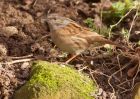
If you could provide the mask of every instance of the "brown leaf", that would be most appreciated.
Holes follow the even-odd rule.
[[[138,66],[137,65],[133,67],[128,70],[127,74],[129,77],[133,77],[136,73]]]

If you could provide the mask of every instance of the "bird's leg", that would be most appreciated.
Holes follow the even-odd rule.
[[[68,64],[70,62],[80,54],[74,54],[76,55],[72,55],[72,57],[68,59],[65,63]]]

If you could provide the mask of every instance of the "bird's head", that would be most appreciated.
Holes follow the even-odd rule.
[[[68,18],[61,16],[57,14],[51,14],[47,16],[47,22],[51,30],[52,29],[54,30],[64,27],[71,22],[72,22],[72,20]]]

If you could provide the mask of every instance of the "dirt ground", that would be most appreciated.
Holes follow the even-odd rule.
[[[1,57],[0,58],[1,62],[0,67],[0,99],[12,99],[14,92],[24,84],[29,79],[30,65],[31,62],[25,62],[23,61],[27,59],[39,59],[46,60],[52,62],[65,62],[69,56],[65,58],[65,54],[55,47],[50,37],[49,27],[46,22],[46,18],[49,13],[57,13],[63,15],[72,19],[83,26],[87,25],[82,21],[90,17],[96,20],[99,18],[99,10],[101,5],[103,6],[99,0],[43,0],[39,0],[33,5],[27,5],[21,0],[0,0],[0,30],[1,28],[0,35],[0,53]],[[96,51],[92,50],[86,51],[71,62],[70,64],[74,66],[77,70],[85,72],[98,84],[99,90],[96,95],[97,99],[110,99],[114,92],[117,99],[129,99],[132,95],[132,90],[136,82],[140,81],[139,69],[138,65],[140,64],[139,60],[140,52],[140,48],[137,43],[140,39],[140,31],[140,17],[138,18],[133,27],[131,32],[129,44],[126,43],[118,32],[119,28],[124,27],[129,29],[131,25],[135,11],[134,11],[125,20],[118,29],[113,31],[117,34],[112,37],[113,41],[126,46],[130,45],[129,48],[122,49],[120,48],[116,48],[109,53],[105,47],[96,49]],[[97,23],[97,25],[100,25],[101,18]],[[24,62],[18,62],[17,60],[21,60]]]

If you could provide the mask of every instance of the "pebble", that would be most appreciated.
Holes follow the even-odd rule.
[[[1,34],[7,37],[13,36],[14,34],[18,34],[18,29],[16,27],[12,26],[9,26],[1,28],[0,34]]]
[[[33,3],[33,0],[23,0],[23,3],[27,5],[29,5]]]
[[[8,51],[7,50],[7,49],[5,45],[0,43],[0,56],[6,56]]]
[[[24,62],[21,66],[22,71],[23,70],[29,67],[30,63],[29,65],[29,62]]]

